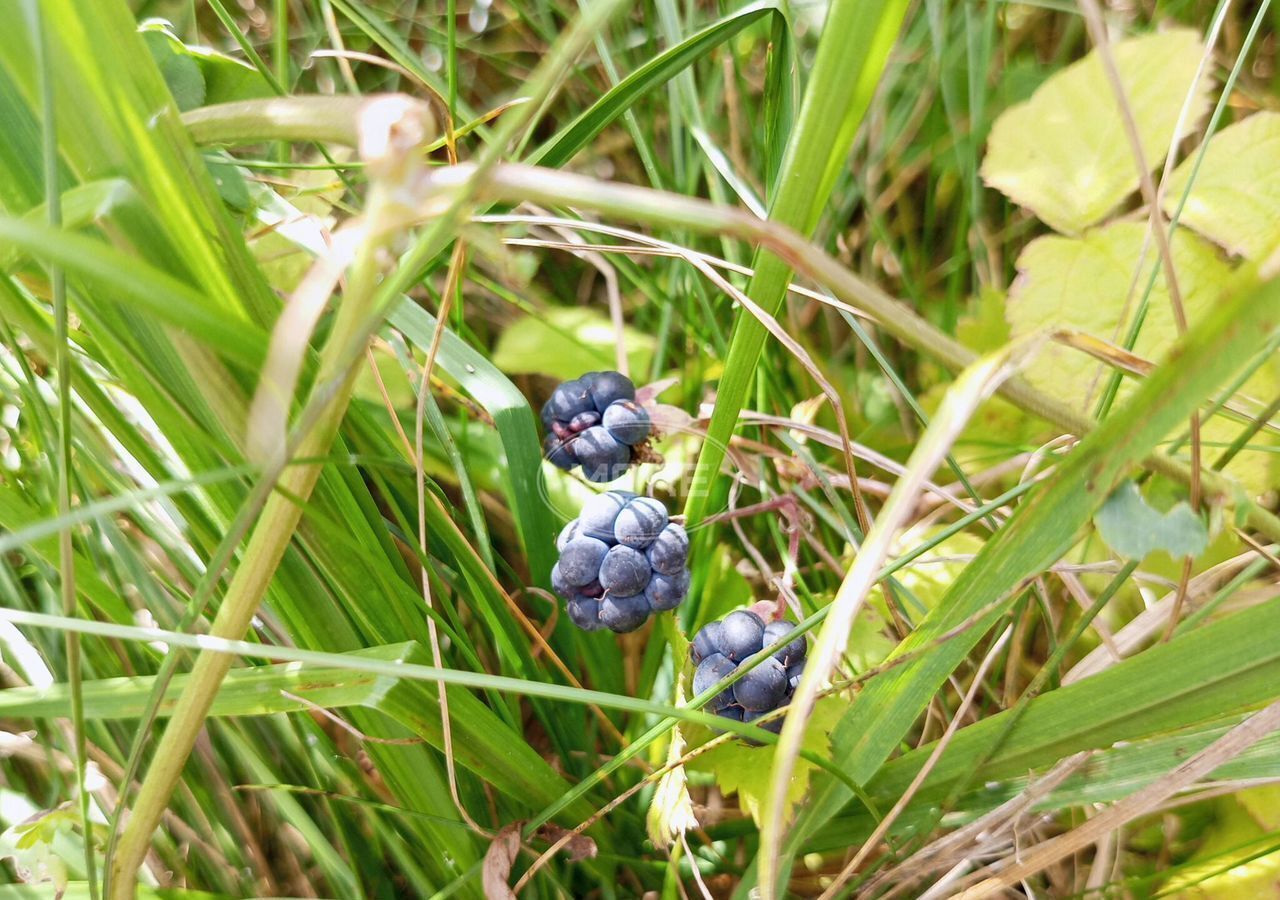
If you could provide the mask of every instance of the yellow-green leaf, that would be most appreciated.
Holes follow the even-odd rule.
[[[1236,254],[1251,258],[1265,257],[1280,244],[1280,112],[1259,112],[1223,130],[1212,138],[1201,162],[1179,220]],[[1173,174],[1163,199],[1166,211],[1172,215],[1181,199],[1195,167],[1198,153],[1193,153]]]
[[[509,374],[543,374],[566,379],[577,377],[585,371],[615,368],[616,332],[608,317],[595,309],[584,307],[555,307],[524,317],[503,331],[493,355],[494,366]],[[628,326],[624,328],[624,340],[632,372],[644,372],[653,353],[653,337]]]
[[[1018,274],[1007,301],[1006,312],[1014,338],[1047,328],[1072,328],[1117,345],[1121,343],[1156,260],[1154,248],[1148,248],[1142,271],[1135,282],[1135,269],[1143,251],[1146,223],[1119,222],[1076,238],[1050,236],[1035,240],[1024,249],[1017,262]],[[1024,371],[1027,379],[1043,391],[1084,411],[1092,409],[1107,367],[1076,349],[1056,345],[1046,347]],[[1184,306],[1191,326],[1211,307],[1230,271],[1211,246],[1185,232],[1177,232],[1171,246]],[[1147,360],[1158,361],[1178,335],[1168,291],[1162,276],[1157,278],[1149,300],[1149,309],[1132,351]],[[1122,396],[1132,389],[1133,381],[1128,381]]]
[[[691,765],[695,768],[714,771],[720,790],[726,795],[737,793],[741,805],[758,823],[762,801],[769,789],[776,744],[754,748],[736,739],[710,752]],[[848,700],[834,694],[818,702],[808,724],[803,748],[825,756],[829,753],[829,733],[848,705]],[[814,764],[800,757],[797,761],[788,791],[786,815],[805,796]]]
[[[1052,327],[1070,328],[1121,345],[1157,258],[1153,247],[1148,247],[1143,268],[1135,283],[1134,272],[1143,250],[1146,223],[1118,222],[1075,238],[1052,236],[1037,239],[1027,246],[1017,261],[1019,275],[1010,292],[1005,311],[1014,337]],[[1039,389],[1083,411],[1092,411],[1110,373],[1109,367],[1072,348],[1050,344],[1025,370],[1025,378]],[[1186,314],[1191,328],[1213,307],[1231,270],[1214,247],[1186,230],[1178,230],[1172,242],[1172,254]],[[1167,288],[1162,273],[1154,282],[1145,319],[1132,352],[1152,362],[1159,362],[1178,335]],[[1276,454],[1261,449],[1243,451],[1226,470],[1254,490],[1263,490],[1274,481]],[[1279,387],[1280,362],[1272,361],[1246,382],[1240,393],[1256,398],[1271,398]],[[1241,431],[1243,425],[1219,416],[1203,424],[1202,435],[1214,456]],[[1261,434],[1250,443],[1255,446],[1275,443],[1271,434]],[[1136,380],[1126,377],[1120,396],[1125,397],[1135,389]]]
[[[1045,81],[1027,102],[1012,107],[996,119],[981,172],[986,182],[1030,210],[1058,231],[1074,234],[1099,221],[1138,187],[1139,174],[1124,128],[1124,120],[1096,51]],[[1167,154],[1184,100],[1192,89],[1203,48],[1196,32],[1180,29],[1128,39],[1112,47],[1148,166],[1155,169]],[[1195,86],[1188,126],[1193,125],[1208,107],[1208,78],[1203,78]]]

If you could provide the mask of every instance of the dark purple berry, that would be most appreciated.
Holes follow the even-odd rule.
[[[571,621],[578,627],[587,631],[599,630],[602,626],[601,617],[601,603],[597,600],[580,596],[569,599],[566,605],[566,611]]]
[[[600,583],[608,594],[612,596],[627,597],[642,594],[652,574],[651,570],[643,554],[631,548],[619,545],[615,545],[608,550],[598,568]]]
[[[574,586],[565,577],[562,569],[558,562],[552,568],[550,576],[552,586],[556,593],[561,596],[568,596],[573,593]]]
[[[693,682],[693,690],[696,695],[700,696],[734,671],[736,667],[732,660],[720,654],[714,654],[702,660],[695,672]],[[722,709],[733,702],[732,690],[724,690],[713,696],[706,707],[714,711]]]
[[[545,458],[558,468],[569,471],[578,465],[572,442],[562,440],[554,435],[548,435],[544,441],[544,450]]]
[[[602,424],[616,440],[631,446],[639,444],[649,437],[651,430],[650,416],[644,408],[629,399],[612,402],[603,412]]]
[[[676,575],[686,566],[688,554],[688,537],[684,528],[677,523],[668,523],[653,542],[646,550],[646,554],[652,567],[656,572],[666,575]]]
[[[718,620],[709,623],[697,632],[690,646],[690,656],[695,665],[699,663],[704,659],[716,654],[722,653],[719,642],[722,623]]]
[[[806,665],[806,660],[802,659],[789,665],[787,669],[789,690],[793,693],[797,689]]]
[[[577,413],[590,411],[594,407],[590,386],[578,379],[565,382],[556,388],[548,402],[547,406],[553,419],[567,424]]]
[[[664,611],[675,609],[684,599],[688,592],[690,581],[690,573],[684,569],[679,575],[671,576],[654,573],[645,589],[645,595],[654,611]]]
[[[650,610],[648,604],[643,595],[616,597],[611,595],[605,597],[600,603],[600,621],[606,627],[617,633],[631,632],[642,626],[649,616]]]
[[[614,542],[614,523],[619,512],[634,495],[624,491],[608,491],[590,498],[584,505],[578,520],[581,533],[610,544]]]
[[[568,430],[574,433],[579,433],[589,428],[601,424],[601,415],[593,410],[576,414],[569,423]]]
[[[806,651],[806,642],[802,635],[792,640],[774,653],[774,657],[785,666],[804,658]],[[784,638],[796,629],[795,624],[785,620],[772,621],[765,627],[763,639],[763,646],[769,646]]]
[[[788,688],[786,668],[774,657],[770,657],[745,673],[733,686],[734,697],[738,704],[748,711],[764,712],[776,708],[785,697]]]
[[[583,475],[587,480],[597,483],[606,483],[624,476],[630,464],[631,452],[628,446],[617,441],[602,426],[593,426],[580,433],[574,442],[573,452],[582,468]]]
[[[610,548],[602,541],[585,535],[572,539],[562,551],[557,565],[565,582],[575,587],[585,585],[597,579],[604,559]]]
[[[738,610],[731,613],[723,619],[719,642],[722,651],[731,660],[739,662],[760,651],[763,645],[764,625],[759,617],[747,610]]]
[[[577,535],[579,527],[579,520],[575,519],[568,522],[561,531],[556,540],[556,546],[558,551],[563,551],[565,545]]]
[[[658,501],[649,497],[636,497],[626,504],[616,517],[614,525],[614,538],[618,543],[638,549],[645,549],[655,540],[667,525],[668,519],[666,508]]]
[[[584,376],[582,381],[587,384],[591,400],[596,410],[602,414],[616,400],[635,400],[635,386],[629,378],[613,371],[605,371]]]

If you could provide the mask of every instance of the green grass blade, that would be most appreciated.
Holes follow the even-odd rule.
[[[36,258],[55,264],[104,295],[153,315],[159,320],[188,332],[234,361],[255,370],[265,357],[266,335],[247,321],[212,308],[205,295],[161,271],[147,266],[101,242],[88,237],[53,230],[27,220],[0,217],[0,244],[16,248]]]
[[[813,233],[840,166],[844,165],[908,8],[905,0],[836,0],[830,7],[797,121],[792,131],[769,210],[770,220],[792,227],[806,236]],[[736,322],[706,441],[700,453],[685,511],[689,523],[697,525],[704,516],[710,493],[748,389],[756,377],[757,364],[767,331],[753,315],[740,313]],[[772,254],[763,251],[755,256],[755,272],[747,291],[750,298],[775,317],[784,297],[792,272],[787,264]]]
[[[1051,764],[1077,751],[1109,747],[1117,742],[1139,740],[1215,720],[1224,715],[1265,703],[1280,694],[1280,649],[1273,637],[1280,625],[1280,603],[1274,599],[1155,646],[1096,675],[1031,700],[989,761],[977,772],[973,769],[1001,736],[1017,710],[1001,711],[959,731],[924,783],[915,801],[925,804],[945,796],[954,784],[971,778],[981,782],[1011,778]],[[866,787],[872,797],[897,798],[930,753],[931,745],[914,750],[888,764]]]
[[[1089,759],[1059,786],[1034,805],[1038,811],[1064,809],[1085,804],[1116,802],[1176,768],[1182,761],[1210,744],[1242,720],[1239,716],[1142,740],[1126,741],[1093,752]],[[969,821],[1018,796],[1043,773],[1040,769],[1028,775],[1025,770],[1008,777],[990,778],[990,769],[984,768],[972,773],[975,787],[956,799],[951,821]],[[1273,780],[1280,776],[1280,734],[1273,734],[1211,773],[1210,781],[1253,780]],[[806,851],[819,853],[837,851],[869,838],[877,821],[862,809],[838,816],[805,842]],[[926,796],[945,799],[942,792],[926,788],[928,795],[922,793],[904,812],[893,830],[896,837],[905,838],[935,826],[938,809],[925,801]],[[892,804],[898,795],[875,792],[871,796],[876,803]],[[905,771],[894,773],[898,791],[910,782],[900,782],[899,775],[914,776]],[[882,781],[878,777],[868,789],[878,791]],[[884,770],[885,777],[900,761],[894,761]],[[911,761],[917,765],[923,757],[910,753]],[[886,779],[882,788],[891,789]]]
[[[898,745],[936,691],[1004,611],[1018,585],[1056,561],[1114,487],[1252,353],[1280,319],[1280,281],[1252,288],[1243,278],[1234,291],[1137,391],[1126,410],[1104,421],[1018,509],[958,577],[940,603],[894,653],[916,652],[987,607],[995,598],[1008,597],[1008,602],[988,613],[979,624],[912,661],[871,680],[833,732],[833,754],[856,782],[867,784]],[[829,818],[852,796],[843,785],[829,784],[806,815],[806,830],[816,827]]]
[[[535,583],[547,585],[553,562],[554,538],[559,528],[546,501],[542,472],[542,456],[535,417],[526,398],[486,357],[463,342],[453,331],[446,329],[437,357],[437,364],[457,381],[492,416],[506,455],[507,490]],[[404,301],[393,310],[388,321],[418,347],[429,347],[436,322],[434,317],[412,302]]]
[[[423,648],[411,642],[352,653],[358,659],[385,662],[376,671],[347,667],[332,653],[330,665],[300,667],[292,663],[232,670],[210,710],[212,717],[244,717],[303,712],[316,708],[337,709],[357,706],[382,711],[441,750],[444,746],[434,687],[395,676],[395,667],[402,664],[424,665],[430,658]],[[537,807],[555,801],[568,790],[568,784],[527,743],[466,690],[454,688],[449,693],[458,762],[523,806]],[[98,721],[132,719],[142,715],[156,678],[132,676],[85,683],[86,717]],[[0,715],[14,718],[54,718],[66,716],[71,706],[68,686],[61,684],[45,689],[25,687],[0,692]],[[171,714],[190,677],[183,673],[169,681],[157,712],[163,718]],[[566,824],[575,824],[592,811],[584,800],[565,813]]]
[[[785,20],[781,7],[775,0],[758,0],[722,18],[665,51],[622,80],[560,132],[529,155],[529,162],[555,168],[562,166],[644,95],[664,85],[679,73],[765,16],[774,15]]]

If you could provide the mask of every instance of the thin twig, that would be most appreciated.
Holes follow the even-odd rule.
[[[1178,791],[1192,784],[1246,750],[1259,740],[1280,728],[1280,701],[1276,701],[1248,718],[1208,746],[1154,782],[1113,805],[1080,827],[1043,843],[1029,851],[994,875],[958,893],[955,900],[978,900],[994,895],[1097,841],[1100,836],[1150,812]],[[982,875],[980,871],[966,880],[972,882]]]
[[[906,808],[944,753],[973,703],[989,669],[1012,634],[1012,627],[1006,627],[981,662],[966,693],[946,729],[928,758],[915,775],[909,785],[854,856],[818,900],[832,900],[852,877],[864,860],[880,843],[889,829]]]
[[[434,610],[428,564],[428,541],[426,523],[426,480],[424,462],[425,407],[430,388],[430,378],[455,294],[459,290],[461,274],[465,266],[466,252],[464,242],[460,240],[455,243],[430,345],[421,370],[415,417],[414,455],[419,547],[422,557],[419,567],[423,600],[428,610]],[[475,821],[463,804],[458,789],[450,718],[446,687],[443,683],[437,683],[447,777],[451,798],[464,822],[479,835],[490,837],[490,833]],[[427,615],[427,624],[433,663],[438,668],[444,668],[435,616]]]

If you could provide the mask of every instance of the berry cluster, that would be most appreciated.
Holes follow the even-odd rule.
[[[647,439],[652,429],[649,414],[635,402],[636,390],[631,380],[617,371],[590,372],[558,386],[540,412],[547,433],[543,445],[547,458],[557,467],[569,471],[580,464],[585,478],[593,482],[602,483],[613,481],[625,474],[635,454],[635,449]]]
[[[652,613],[674,609],[683,601],[690,585],[690,573],[687,567],[688,537],[683,526],[670,521],[664,505],[654,499],[623,491],[607,491],[587,501],[579,517],[567,524],[556,542],[560,555],[552,573],[552,586],[566,600],[568,617],[579,627],[589,632],[604,627],[620,633],[638,629]]]
[[[734,672],[743,661],[792,633],[797,626],[785,619],[766,623],[750,610],[738,610],[717,621],[710,622],[698,632],[690,646],[690,656],[696,667],[693,683],[694,694],[701,694]],[[710,700],[705,708],[723,717],[749,723],[790,702],[805,665],[806,643],[802,634],[784,645]],[[779,717],[760,726],[775,733],[780,732],[783,719]]]

